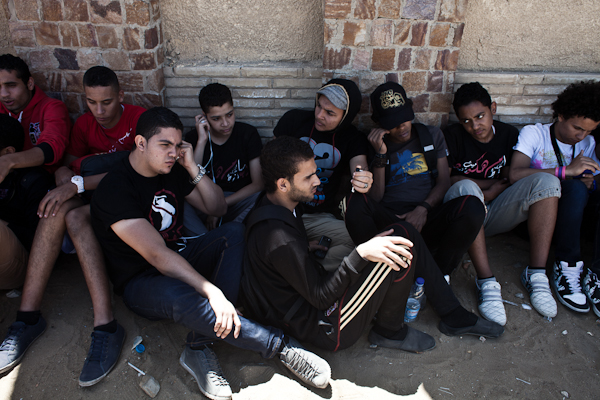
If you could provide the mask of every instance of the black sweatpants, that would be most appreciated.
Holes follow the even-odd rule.
[[[412,252],[413,258],[411,266],[415,269],[414,276],[424,278],[425,282],[424,288],[428,300],[438,315],[442,317],[450,313],[460,306],[460,304],[428,249],[422,236],[412,225],[398,218],[395,214],[371,199],[368,195],[357,193],[351,193],[346,198],[345,222],[351,238],[358,245],[365,242],[377,234],[394,227],[395,233],[407,238],[413,243]]]
[[[346,290],[344,294],[330,309],[325,311],[320,322],[321,328],[318,335],[312,342],[319,347],[334,351],[346,348],[354,344],[364,332],[365,327],[369,325],[377,313],[377,324],[386,329],[396,331],[402,329],[404,322],[404,314],[408,297],[414,280],[414,262],[406,268],[396,271],[385,264],[371,262],[361,273],[360,279]],[[410,236],[409,232],[400,223],[390,227],[395,229],[398,236]],[[364,218],[369,219],[369,215],[365,214]]]

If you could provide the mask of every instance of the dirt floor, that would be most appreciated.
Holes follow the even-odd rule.
[[[420,355],[382,348],[371,348],[367,340],[368,330],[352,348],[336,353],[310,348],[329,361],[332,368],[332,384],[326,389],[312,389],[298,382],[278,361],[262,359],[258,354],[237,350],[225,344],[216,344],[215,349],[237,400],[248,399],[373,399],[382,400],[403,398],[418,399],[596,399],[600,390],[599,368],[600,356],[600,323],[594,314],[577,315],[559,304],[559,315],[550,322],[534,311],[506,304],[508,322],[502,338],[485,340],[474,337],[446,337],[437,328],[438,319],[430,307],[422,311],[413,326],[430,334],[436,339],[437,348]],[[47,332],[31,346],[18,368],[0,377],[0,399],[148,399],[138,385],[141,378],[126,362],[130,362],[156,379],[161,387],[156,399],[203,398],[193,378],[179,364],[178,359],[183,347],[186,329],[169,322],[152,322],[136,316],[126,309],[119,296],[114,299],[116,317],[127,331],[125,346],[115,369],[101,382],[90,388],[83,389],[78,386],[78,377],[89,347],[92,328],[91,303],[76,256],[62,256],[46,291],[42,312],[48,322]],[[513,234],[504,234],[488,240],[489,258],[502,289],[504,299],[518,303],[529,302],[528,296],[518,278],[528,261],[528,243]],[[477,313],[473,268],[459,268],[452,274],[451,285],[463,305]],[[2,338],[15,315],[21,298],[8,298],[0,291],[0,334]],[[142,355],[130,350],[134,337],[142,335],[146,351]]]

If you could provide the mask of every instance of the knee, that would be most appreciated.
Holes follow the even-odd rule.
[[[228,243],[234,245],[244,241],[245,230],[245,226],[241,223],[237,222],[230,222],[222,226],[227,226],[227,230],[223,233]]]
[[[547,193],[546,197],[560,197],[561,193],[561,181],[555,176],[548,173],[543,172],[539,172],[530,176],[532,191],[534,193]]]
[[[69,211],[66,215],[65,220],[68,230],[71,235],[75,234],[80,231],[81,227],[85,224],[91,224],[89,209],[86,210],[86,207],[79,207]]]
[[[476,227],[474,226],[480,227],[482,226],[485,218],[486,212],[485,207],[481,201],[477,197],[473,196],[466,196],[462,208],[461,213],[465,218],[465,222],[471,226]]]
[[[445,195],[444,202],[448,202],[448,201],[458,197],[465,196],[474,196],[482,203],[484,203],[484,196],[482,191],[480,187],[473,181],[469,179],[464,179],[459,181],[452,185]]]

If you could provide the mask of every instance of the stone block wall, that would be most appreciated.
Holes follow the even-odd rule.
[[[273,129],[280,117],[287,111],[294,108],[314,109],[316,91],[322,84],[323,71],[321,67],[310,65],[284,65],[279,64],[270,66],[260,65],[256,66],[246,65],[229,66],[220,64],[194,66],[178,65],[174,67],[164,67],[166,88],[166,106],[178,114],[187,130],[195,126],[194,116],[201,112],[198,97],[200,89],[210,83],[218,82],[226,85],[231,89],[234,102],[236,120],[248,123],[256,127],[263,138],[271,137]]]
[[[492,98],[497,104],[497,110],[496,119],[513,125],[519,128],[528,124],[552,122],[552,114],[551,104],[556,100],[556,96],[564,90],[569,84],[585,80],[591,80],[600,81],[600,74],[550,73],[533,73],[529,72],[517,73],[477,72],[458,71],[455,75],[453,93],[463,84],[477,81],[488,90]],[[458,121],[452,108],[450,121]]]
[[[369,95],[376,86],[387,81],[396,81],[402,84],[413,101],[417,120],[429,124],[441,126],[446,124],[450,108],[455,71],[457,66],[466,10],[467,0],[325,0],[324,16],[325,20],[323,65],[326,77],[343,77],[356,81],[364,96],[362,110],[355,122],[365,130],[371,126]]]
[[[104,65],[116,71],[122,87],[126,93],[126,103],[150,107],[163,104],[164,80],[162,68],[164,57],[159,0],[2,0],[8,16],[11,37],[16,53],[28,63],[37,84],[50,95],[63,100],[75,118],[85,111],[82,82],[83,73],[91,66]]]

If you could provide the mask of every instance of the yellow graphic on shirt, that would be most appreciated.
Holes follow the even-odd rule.
[[[405,182],[410,177],[428,172],[428,169],[425,158],[423,153],[413,153],[406,149],[404,152],[400,153],[396,152],[391,155],[390,164],[390,180],[387,185],[393,185]]]

